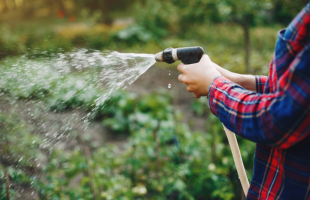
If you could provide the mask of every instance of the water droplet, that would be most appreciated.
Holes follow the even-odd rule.
[[[168,87],[169,88],[171,88],[171,84],[169,82]]]

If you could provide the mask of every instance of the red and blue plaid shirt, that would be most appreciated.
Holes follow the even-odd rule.
[[[270,73],[268,77],[262,76],[256,76],[256,92],[249,91],[222,76],[217,77],[210,86],[209,95],[209,103],[211,111],[217,116],[226,127],[238,135],[242,137],[257,143],[254,164],[254,173],[246,199],[275,199],[280,200],[286,199],[299,200],[310,199],[310,83],[310,4],[308,4],[296,17],[286,29],[279,31],[275,49],[274,56],[270,65]]]

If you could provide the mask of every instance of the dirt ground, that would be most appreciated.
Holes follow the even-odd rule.
[[[87,137],[86,144],[93,148],[110,143],[117,145],[121,152],[128,139],[124,136],[116,136],[110,133],[109,130],[103,127],[101,122],[95,122],[88,126],[82,123],[81,117],[86,115],[85,114],[77,110],[61,113],[55,113],[47,111],[43,103],[36,101],[31,101],[17,100],[14,102],[9,98],[2,95],[0,98],[0,110],[3,112],[7,112],[10,110],[16,110],[22,119],[28,123],[33,124],[35,128],[34,132],[44,137],[48,141],[48,145],[41,147],[39,157],[34,165],[40,164],[35,173],[39,172],[48,163],[51,148],[55,149],[72,150],[80,142],[65,134],[65,127],[69,127],[83,137]],[[184,122],[191,123],[191,129],[205,131],[205,120],[207,119],[196,117],[191,108],[191,102],[195,99],[192,93],[188,93],[186,90],[186,85],[178,81],[177,78],[180,73],[175,69],[167,69],[159,67],[155,65],[142,75],[131,85],[127,87],[126,91],[138,94],[138,95],[150,93],[159,90],[168,90],[174,94],[174,108],[184,113]],[[40,198],[37,192],[30,187],[13,186],[18,192],[18,200],[23,200],[28,199],[35,200]],[[77,177],[72,180],[70,185],[78,184],[82,177]],[[171,84],[171,88],[168,88],[168,84]]]

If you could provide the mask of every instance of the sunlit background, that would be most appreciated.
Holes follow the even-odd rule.
[[[202,46],[212,61],[233,72],[267,75],[277,36],[277,31],[286,27],[293,18],[309,1],[301,0],[144,0],[0,0],[0,200],[17,199],[49,199],[54,200],[87,199],[129,200],[133,199],[166,200],[206,200],[233,200],[245,199],[237,174],[225,134],[220,123],[209,111],[207,98],[196,100],[185,90],[185,86],[177,81],[177,64],[157,63],[124,90],[117,90],[110,95],[106,82],[112,80],[108,71],[142,61],[123,61],[120,54],[110,52],[153,54],[170,47]],[[255,144],[238,137],[242,156],[249,180],[252,175]],[[107,101],[98,103],[98,99],[107,94],[111,97]],[[125,70],[118,70],[119,77],[126,78]],[[117,61],[113,60],[115,55],[120,55]]]

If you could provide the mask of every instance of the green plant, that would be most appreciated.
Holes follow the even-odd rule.
[[[10,196],[13,200],[16,196],[15,189],[17,185],[22,186],[29,186],[34,185],[39,181],[35,178],[31,177],[24,172],[26,168],[34,170],[36,167],[35,160],[39,152],[39,145],[43,143],[42,139],[37,135],[31,133],[31,127],[22,120],[19,117],[16,113],[12,112],[13,113],[0,114],[0,179],[0,199],[7,199],[6,188],[10,186],[9,190]],[[7,185],[5,176],[6,177],[5,173],[7,173],[10,181],[9,185]]]
[[[117,133],[130,132],[128,144],[127,142],[125,150],[121,151],[113,145],[107,145],[93,150],[89,163],[83,152],[83,146],[77,146],[75,150],[66,153],[59,151],[53,153],[51,161],[45,170],[47,174],[47,182],[42,182],[40,186],[43,196],[47,199],[59,198],[64,199],[80,198],[89,199],[93,198],[94,194],[100,199],[168,199],[172,198],[185,199],[239,199],[241,187],[238,178],[226,137],[221,124],[213,115],[205,113],[207,132],[192,132],[187,125],[182,122],[182,115],[171,108],[171,95],[161,92],[140,97],[124,92],[117,92],[107,104],[103,117],[104,124]],[[254,152],[254,144],[239,138],[239,144],[249,178],[251,177]],[[200,108],[205,110],[207,105],[202,101],[198,101],[196,109]],[[79,182],[73,186],[70,181],[79,177]],[[95,193],[90,189],[91,181],[97,189]],[[93,171],[93,177],[89,176],[89,170]]]
[[[45,100],[50,109],[56,111],[62,111],[75,108],[81,108],[85,110],[90,110],[93,106],[95,100],[99,95],[103,95],[105,91],[99,88],[95,74],[99,71],[94,67],[83,73],[70,68],[70,64],[66,63],[64,58],[62,58],[59,65],[55,65],[55,60],[57,61],[56,57],[50,60],[42,59],[28,59],[24,57],[19,58],[6,58],[1,64],[0,72],[2,75],[0,82],[0,91],[6,93],[15,98],[22,99],[41,99]]]
[[[227,142],[226,134],[224,133],[222,124],[214,115],[210,113],[209,109],[208,100],[205,98],[201,98],[196,100],[192,102],[192,107],[198,116],[205,115],[207,119],[206,124],[206,129],[212,139],[213,143],[209,144],[212,149],[212,153],[211,155],[216,166],[222,166],[221,170],[225,170],[229,169],[229,173],[230,181],[231,182],[237,185],[237,187],[234,187],[234,194],[240,194],[239,191],[241,189],[238,177],[237,176],[236,169],[232,158],[231,151]],[[248,179],[251,180],[253,172],[253,165],[255,150],[255,143],[252,142],[237,136],[237,138],[242,158],[247,174]],[[219,154],[218,148],[224,152],[225,156],[221,153]],[[225,144],[225,146],[221,145]]]
[[[0,149],[1,161],[10,163],[18,163],[18,165],[24,165],[32,166],[33,160],[38,152],[37,149],[40,143],[40,137],[31,133],[31,128],[24,122],[19,118],[17,114],[12,113],[5,115],[0,113],[0,139],[1,137],[0,144]],[[27,151],[24,150],[27,149]]]
[[[0,35],[0,58],[2,58],[9,55],[17,55],[26,51],[26,46],[22,43],[22,39],[19,34],[12,34],[10,30],[9,30],[7,26],[1,26],[0,29],[1,34]]]
[[[151,32],[154,38],[155,39],[160,40],[169,34],[178,32],[178,26],[180,22],[177,8],[173,2],[160,0],[150,0],[142,3],[138,1],[135,6],[137,24],[142,27],[148,31],[146,35],[149,35]]]
[[[145,28],[145,27],[137,25],[133,25],[119,31],[113,35],[114,40],[117,42],[124,42],[130,45],[145,43],[149,42],[150,40],[154,38],[154,37],[153,33]]]
[[[196,99],[196,100],[192,102],[191,107],[196,114],[197,115],[200,117],[207,114],[209,110],[208,100],[207,99],[202,97],[203,98]]]
[[[99,90],[87,77],[90,78],[90,77],[83,75],[79,76],[78,75],[74,76],[69,76],[66,78],[60,79],[59,82],[55,87],[52,92],[52,96],[48,100],[48,104],[51,110],[58,111],[63,111],[75,108],[82,108],[88,110],[93,107],[94,102],[98,97],[98,95],[103,93],[103,91]]]

